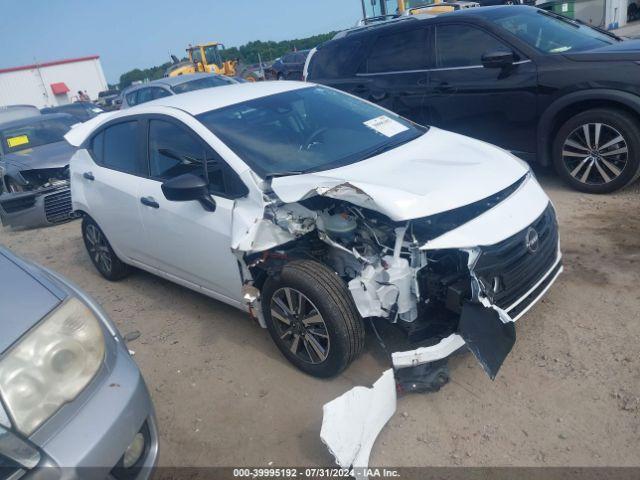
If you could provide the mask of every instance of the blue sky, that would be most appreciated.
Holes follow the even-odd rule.
[[[136,67],[147,67],[167,62],[171,53],[182,56],[188,43],[220,41],[231,48],[252,40],[282,40],[304,37],[354,25],[361,15],[360,0],[84,0],[0,0],[3,21],[0,30],[0,68],[95,54],[99,55],[108,81],[114,84],[122,73]]]

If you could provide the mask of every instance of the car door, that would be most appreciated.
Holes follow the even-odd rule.
[[[517,152],[535,152],[535,146],[537,73],[535,64],[529,59],[492,33],[478,26],[467,23],[438,23],[434,30],[434,46],[435,68],[431,71],[427,104],[433,125],[483,140]],[[514,65],[502,68],[487,68],[483,66],[482,56],[496,51],[512,51],[515,55]]]
[[[240,301],[241,280],[237,260],[231,250],[231,231],[234,200],[228,197],[227,192],[232,182],[231,176],[235,175],[219,156],[185,125],[172,118],[162,116],[147,118],[147,152],[149,177],[141,180],[139,206],[146,236],[145,264],[157,270],[169,278],[194,288],[199,288],[214,296]],[[162,191],[162,182],[183,174],[190,173],[205,176],[204,163],[205,156],[208,164],[209,191],[216,204],[215,212],[208,211],[197,201],[176,202],[167,200]]]
[[[380,105],[421,124],[429,123],[424,106],[426,91],[428,86],[430,61],[428,44],[430,28],[421,25],[403,26],[395,31],[378,36],[369,49],[357,73],[358,82],[350,88],[350,92]]]
[[[89,210],[89,215],[97,222],[118,255],[124,260],[139,261],[146,248],[143,236],[144,232],[138,208],[139,196],[138,192],[140,176],[144,173],[144,162],[141,149],[141,134],[138,119],[128,119],[109,124],[92,137],[89,144],[88,155],[76,155],[73,160],[73,195],[77,194],[75,188],[81,188],[77,195],[84,198]]]

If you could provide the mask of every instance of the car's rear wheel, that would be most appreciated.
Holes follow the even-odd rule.
[[[553,146],[553,159],[556,170],[563,179],[577,190],[589,193],[609,193],[619,189],[634,181],[640,174],[640,127],[637,120],[626,112],[610,109],[592,109],[571,117],[559,130]]]
[[[115,253],[103,232],[94,220],[85,215],[82,222],[82,234],[86,249],[93,264],[103,277],[111,281],[117,281],[127,276],[131,272],[131,267],[120,260]]]
[[[262,304],[264,318],[271,336],[283,355],[300,370],[317,377],[332,377],[343,371],[360,353],[364,344],[364,331],[362,320],[344,283],[337,274],[318,262],[307,260],[299,260],[288,263],[283,269],[280,275],[268,278],[262,290]]]

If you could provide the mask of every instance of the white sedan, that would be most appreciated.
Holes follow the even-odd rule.
[[[82,230],[88,253],[99,272],[109,280],[121,279],[135,266],[249,312],[270,333],[279,349],[299,369],[321,378],[336,375],[361,353],[365,338],[364,323],[390,322],[405,334],[410,347],[392,354],[394,366],[406,374],[414,367],[439,361],[466,344],[493,378],[515,341],[513,323],[547,291],[562,269],[554,208],[525,163],[500,148],[446,131],[417,125],[385,109],[338,91],[308,83],[274,82],[230,85],[163,98],[138,107],[100,116],[73,129],[65,138],[78,149],[70,164],[73,209],[83,216]],[[441,371],[436,382],[447,381]]]

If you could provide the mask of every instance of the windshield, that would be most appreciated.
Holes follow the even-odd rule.
[[[179,94],[191,91],[237,83],[232,79],[219,76],[210,76],[212,77],[201,78],[196,80],[190,81],[173,86],[171,88],[175,94]]]
[[[417,138],[426,130],[390,112],[343,93],[317,86],[282,93],[256,99],[198,115],[198,119],[224,142],[259,175],[263,177],[325,170],[354,163]]]
[[[527,12],[521,11],[510,13],[505,9],[506,14],[495,19],[495,23],[512,33],[536,49],[545,53],[560,53],[570,51],[583,51],[602,47],[616,42],[615,39],[588,26],[579,24],[569,19],[560,18],[540,10]]]
[[[75,119],[65,117],[63,118],[40,120],[36,120],[32,123],[6,128],[0,131],[0,136],[4,150],[7,154],[36,147],[52,143],[63,141],[65,135],[76,121]]]

